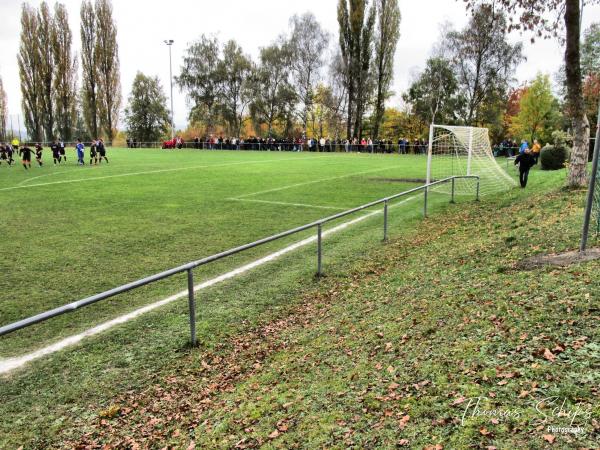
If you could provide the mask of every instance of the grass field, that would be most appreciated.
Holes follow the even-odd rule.
[[[0,253],[8,256],[0,261],[0,324],[5,324],[201,257],[207,256],[415,186],[394,179],[424,178],[425,158],[418,156],[212,151],[173,151],[110,149],[110,165],[77,167],[71,155],[66,165],[53,166],[47,156],[45,165],[26,171],[20,166],[0,166],[0,194],[3,202],[0,219],[9,237],[0,243]],[[105,302],[4,338],[0,350],[0,357],[13,356],[40,346],[181,290],[186,284],[180,276]],[[299,240],[303,236],[294,236],[285,240],[203,268],[195,275],[198,281],[220,273]],[[421,207],[408,205],[393,212],[394,216],[414,215]],[[447,202],[447,197],[440,196],[439,201]]]
[[[390,210],[390,244],[381,245],[381,215],[325,239],[325,278],[314,279],[315,248],[310,245],[245,275],[200,292],[198,318],[199,348],[186,347],[188,337],[186,301],[178,301],[0,378],[0,448],[138,448],[192,448],[283,448],[423,448],[442,444],[446,448],[593,448],[599,437],[597,308],[592,302],[599,297],[596,262],[568,268],[516,269],[514,264],[525,256],[575,247],[579,233],[583,192],[562,191],[565,172],[532,172],[528,190],[516,190],[475,203],[465,198],[457,205],[448,205],[446,196],[434,198],[431,217],[423,222],[420,200]],[[56,244],[54,251],[32,246],[33,240],[3,242],[25,281],[17,298],[11,285],[2,286],[2,318],[7,304],[14,315],[56,304],[334,212],[326,209],[235,201],[235,208],[225,199],[301,183],[312,183],[287,189],[250,196],[261,200],[344,208],[408,187],[372,179],[419,176],[422,159],[357,155],[332,155],[332,165],[318,155],[186,152],[144,152],[153,170],[192,165],[211,165],[210,170],[195,168],[159,174],[133,175],[4,191],[12,208],[2,210],[3,217],[43,231],[64,224],[59,233],[42,232],[38,238],[46,245]],[[184,288],[185,279],[175,279],[1,339],[4,354],[16,354]],[[536,400],[549,397],[564,398],[569,409],[579,407],[586,414],[575,422],[587,431],[581,435],[548,433],[547,425],[565,426],[569,420],[536,411]],[[67,168],[60,181],[80,178],[85,171],[96,177],[129,173],[124,163],[138,163],[140,154],[113,151],[114,166],[98,168]],[[469,398],[483,397],[486,408],[517,408],[520,417],[493,422],[485,417],[462,418]],[[284,243],[198,271],[200,280],[281,247]],[[34,277],[36,265],[48,269],[48,278],[62,298],[41,293],[45,282]],[[24,174],[2,167],[4,187],[11,187],[38,173]],[[237,164],[229,173],[215,166],[230,157]],[[101,256],[111,262],[96,268]],[[164,210],[171,201],[177,214]],[[227,217],[207,211],[211,205]]]

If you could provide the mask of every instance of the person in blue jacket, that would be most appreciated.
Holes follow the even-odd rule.
[[[519,152],[520,154],[524,154],[525,153],[528,148],[529,150],[529,145],[527,141],[525,140],[523,140],[521,144]]]
[[[78,165],[84,165],[84,145],[79,138],[77,141],[76,147],[78,160]]]

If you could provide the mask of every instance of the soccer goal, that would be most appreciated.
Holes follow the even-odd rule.
[[[480,195],[487,195],[504,191],[516,186],[516,181],[500,167],[493,155],[489,139],[488,129],[472,127],[437,125],[431,124],[430,133],[427,166],[427,183],[453,176],[476,175],[480,177]],[[456,179],[455,191],[456,195],[467,194],[472,194],[476,181],[471,179]],[[442,184],[431,189],[440,192],[449,192],[451,188],[449,184]]]

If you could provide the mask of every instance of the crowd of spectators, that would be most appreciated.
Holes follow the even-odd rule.
[[[218,150],[253,150],[286,151],[333,152],[395,153],[408,154],[427,154],[428,142],[422,139],[409,140],[401,137],[397,142],[382,139],[374,140],[367,138],[347,140],[343,139],[333,139],[326,137],[304,139],[300,138],[290,138],[282,139],[253,137],[245,138],[216,137],[208,136],[203,138],[196,137],[190,142],[185,142],[179,137],[175,138],[177,145],[171,145],[173,141],[165,141],[162,148],[188,148]],[[134,140],[131,146],[137,146]]]

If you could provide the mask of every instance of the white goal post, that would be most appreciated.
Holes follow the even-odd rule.
[[[493,194],[504,191],[516,186],[516,182],[495,160],[490,143],[488,129],[484,128],[432,124],[430,128],[426,180],[428,184],[435,181],[452,176],[476,175],[480,177],[481,195]],[[474,180],[468,179],[456,179],[455,194],[472,194]],[[445,192],[451,188],[444,184],[432,188],[432,190]]]

